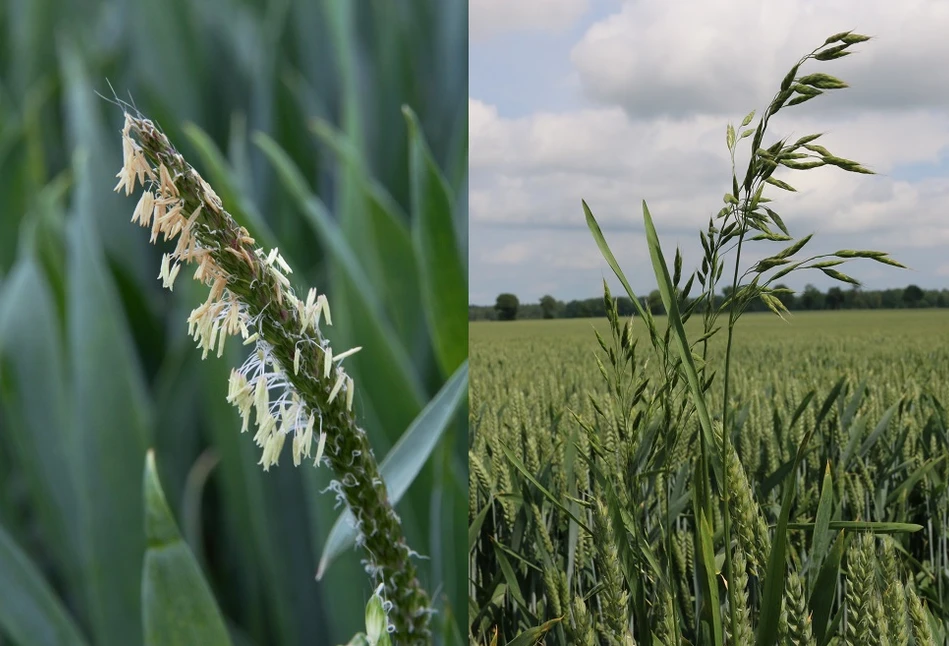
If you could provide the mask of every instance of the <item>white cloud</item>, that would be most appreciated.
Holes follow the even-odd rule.
[[[469,6],[469,39],[474,42],[486,40],[505,31],[534,30],[558,32],[570,27],[589,9],[589,0],[471,0]]]
[[[508,244],[496,249],[491,250],[484,255],[484,260],[493,264],[500,265],[517,265],[525,262],[529,260],[532,254],[532,249],[530,245],[525,242]]]
[[[836,155],[860,162],[880,175],[856,175],[831,167],[802,172],[779,170],[776,175],[799,190],[792,194],[770,187],[766,192],[794,235],[817,232],[813,245],[822,253],[842,247],[884,249],[931,278],[945,269],[937,250],[949,246],[946,206],[949,202],[949,72],[943,61],[949,60],[949,3],[915,0],[903,5],[873,1],[771,3],[680,0],[674,8],[657,0],[637,0],[592,26],[572,50],[573,69],[560,69],[560,76],[589,99],[576,109],[552,111],[539,104],[534,112],[507,117],[506,105],[470,98],[470,209],[473,288],[493,293],[493,284],[526,283],[526,292],[564,293],[547,286],[559,279],[566,289],[595,294],[597,275],[606,270],[585,226],[579,200],[586,199],[610,239],[626,237],[637,248],[630,262],[640,263],[645,248],[637,238],[642,225],[641,202],[646,199],[665,245],[683,241],[683,252],[698,251],[692,240],[722,204],[722,195],[730,189],[730,162],[725,144],[725,126],[768,102],[795,58],[811,50],[832,33],[850,28],[875,37],[850,57],[829,63],[809,62],[801,72],[827,71],[853,86],[781,111],[771,120],[764,144],[823,131],[820,143]],[[479,244],[496,250],[509,261],[496,272],[490,269],[490,254],[476,252]],[[751,139],[740,144],[736,170],[742,180]],[[498,83],[517,83],[499,69]],[[649,281],[650,269],[644,264],[638,280]],[[491,95],[472,86],[474,96]],[[523,253],[519,266],[512,250]],[[629,276],[639,265],[625,265]]]
[[[754,0],[679,0],[673,12],[664,0],[639,0],[625,3],[619,12],[593,25],[570,54],[587,95],[601,104],[621,106],[631,114],[640,116],[731,113],[771,97],[778,81],[799,57],[822,43],[828,35],[847,29],[879,38],[852,47],[855,53],[846,58],[818,65],[823,72],[838,75],[851,83],[856,89],[838,94],[846,106],[895,107],[910,105],[947,105],[949,93],[944,61],[949,60],[949,4],[938,0],[910,0],[902,4],[884,0],[854,0],[825,3],[806,1],[779,3]]]
[[[696,116],[685,119],[630,120],[617,108],[598,108],[560,114],[539,113],[523,118],[503,119],[493,107],[472,101],[471,166],[474,171],[470,199],[472,221],[497,224],[582,225],[580,199],[587,199],[596,214],[608,223],[629,222],[629,216],[638,217],[640,201],[646,199],[659,223],[677,227],[698,227],[722,205],[721,197],[729,187],[730,164],[724,140],[725,118],[714,116]],[[926,111],[866,112],[851,118],[828,114],[822,119],[794,117],[793,108],[774,117],[766,144],[784,136],[794,138],[822,130],[827,133],[818,141],[837,155],[858,161],[883,174],[876,176],[855,175],[831,167],[803,172],[779,171],[777,175],[799,190],[795,195],[769,188],[777,212],[790,214],[788,224],[802,221],[827,232],[890,229],[905,231],[912,222],[923,226],[949,197],[949,181],[922,183],[897,180],[885,176],[900,164],[938,161],[940,152],[949,149],[949,115]],[[746,140],[736,166],[742,178],[750,140]]]

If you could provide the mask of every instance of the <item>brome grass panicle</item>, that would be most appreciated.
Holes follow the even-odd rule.
[[[221,357],[227,337],[239,334],[254,351],[239,369],[232,371],[227,398],[240,412],[245,433],[253,416],[256,432],[253,439],[261,449],[260,463],[265,471],[278,462],[286,439],[291,438],[293,463],[298,466],[305,457],[332,467],[337,479],[330,488],[348,505],[356,520],[357,540],[367,555],[363,563],[374,583],[381,583],[396,644],[428,643],[430,610],[428,596],[419,584],[398,517],[391,504],[366,434],[357,424],[352,411],[354,383],[340,361],[360,348],[336,353],[321,331],[321,324],[332,325],[327,297],[311,289],[304,300],[296,297],[288,277],[292,271],[276,249],[267,252],[257,246],[247,230],[235,222],[209,184],[191,167],[151,121],[126,113],[122,134],[124,161],[115,190],[130,195],[139,183],[145,188],[131,220],[150,229],[153,244],[161,234],[164,240],[178,239],[174,251],[163,255],[159,279],[170,290],[184,264],[196,264],[194,278],[211,287],[206,301],[192,311],[187,324],[204,357],[213,350]]]

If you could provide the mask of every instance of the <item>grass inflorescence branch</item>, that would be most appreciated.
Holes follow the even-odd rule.
[[[292,271],[276,249],[266,253],[226,210],[215,192],[151,121],[126,112],[123,133],[124,164],[115,190],[130,195],[139,183],[145,188],[131,220],[151,229],[151,241],[178,239],[174,251],[163,256],[159,279],[171,290],[183,264],[197,264],[194,278],[211,287],[207,300],[188,317],[189,331],[203,351],[203,358],[214,349],[221,357],[227,336],[239,334],[254,350],[239,370],[232,370],[227,400],[239,409],[245,432],[253,414],[257,431],[253,440],[263,449],[260,462],[264,470],[277,463],[286,438],[291,437],[294,465],[309,457],[331,466],[337,478],[330,488],[348,505],[356,520],[357,542],[365,551],[364,565],[374,583],[382,583],[396,644],[428,644],[431,606],[411,561],[414,553],[405,542],[400,521],[392,506],[365,431],[358,426],[352,411],[354,381],[342,368],[341,360],[359,348],[335,354],[319,326],[332,324],[327,296],[310,289],[305,299],[297,298],[287,277]]]

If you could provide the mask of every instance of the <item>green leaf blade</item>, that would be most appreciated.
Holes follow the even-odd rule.
[[[145,532],[147,544],[142,575],[142,608],[145,646],[189,646],[195,644],[211,646],[229,646],[231,642],[218,606],[193,554],[181,537],[164,496],[158,476],[153,452],[149,451],[146,458],[143,479],[143,491],[145,511]]]
[[[410,144],[409,164],[412,201],[412,232],[427,322],[432,334],[435,351],[444,375],[451,375],[468,354],[467,335],[467,276],[455,229],[452,213],[454,201],[447,183],[433,160],[416,116],[407,106],[402,109],[408,125]]]

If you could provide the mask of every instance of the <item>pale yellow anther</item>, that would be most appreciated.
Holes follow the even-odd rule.
[[[328,379],[332,363],[332,350],[330,347],[326,347],[324,351],[324,366],[323,377]]]
[[[160,164],[159,169],[160,184],[162,191],[177,198],[179,196],[179,192],[172,179],[167,168],[162,164]]]
[[[333,360],[336,362],[340,362],[345,358],[349,356],[354,354],[362,349],[361,346],[357,346],[334,356]]]
[[[192,213],[189,217],[187,221],[187,225],[189,228],[193,225],[196,220],[200,215],[202,211],[202,207],[200,204]]]
[[[144,191],[137,204],[131,222],[139,222],[144,228],[149,225],[154,205],[153,194],[149,190]]]
[[[162,221],[166,211],[166,205],[164,201],[156,200],[153,212],[150,241],[153,244],[157,239],[158,235],[161,231]]]
[[[312,443],[313,435],[313,431],[315,423],[315,416],[311,414],[308,419],[306,427],[303,434],[304,454],[308,458],[310,455],[310,447]]]
[[[243,374],[239,371],[232,368],[229,377],[229,385],[228,394],[226,400],[229,403],[235,403],[247,383]]]
[[[339,393],[345,381],[345,377],[343,373],[337,375],[337,379],[328,397],[328,403],[332,403],[335,399]]]
[[[173,286],[176,278],[182,266],[178,263],[175,263],[170,272],[167,282],[165,286],[171,291],[173,291]]]
[[[183,202],[180,200],[173,202],[172,208],[162,217],[163,223],[167,223],[169,226],[178,220],[183,206]]]
[[[320,310],[325,317],[327,325],[332,326],[332,323],[329,305],[327,300],[325,294],[320,294],[317,300],[320,305]],[[318,326],[319,321],[319,317],[318,315],[317,320],[315,327]]]
[[[240,314],[239,303],[235,297],[232,297],[230,304],[230,309],[226,321],[226,328],[229,334],[237,334],[241,329],[242,322],[240,318]]]
[[[269,471],[269,467],[278,463],[279,455],[285,439],[285,435],[281,433],[277,433],[270,436],[264,444],[261,460],[258,464],[262,465],[264,471]]]
[[[203,336],[201,346],[203,351],[202,354],[202,360],[205,359],[209,351],[214,347],[218,334],[220,331],[220,324],[218,320],[213,320],[210,325],[210,329],[208,333]]]
[[[262,419],[268,414],[267,411],[269,402],[265,377],[261,376],[258,380],[255,391],[255,405],[258,424],[260,424]]]
[[[284,273],[288,274],[292,273],[292,269],[290,267],[285,261],[283,257],[278,253],[276,256],[276,261],[283,271]]]
[[[181,227],[181,234],[176,245],[175,251],[172,253],[176,257],[188,261],[190,257],[189,254],[189,249],[193,247],[193,239],[191,235],[190,229],[187,224],[183,227]]]
[[[255,443],[259,446],[263,446],[276,428],[276,419],[268,412],[262,422],[258,422],[258,431],[254,438]]]
[[[288,278],[275,267],[270,267],[272,275],[286,288],[290,288],[291,284]]]
[[[226,286],[227,282],[226,278],[220,275],[215,281],[211,289],[209,300],[216,300],[222,295],[223,291]]]
[[[165,253],[162,256],[160,271],[158,278],[166,281],[169,271],[169,267],[170,259],[169,254]]]
[[[308,324],[308,318],[306,312],[306,307],[304,303],[300,299],[296,299],[294,304],[297,311],[298,317],[301,323],[300,335],[305,334]]]
[[[299,433],[295,433],[292,442],[292,448],[293,462],[295,467],[299,467],[302,461],[303,455],[303,438]]]
[[[205,256],[200,261],[193,277],[197,281],[203,281],[206,270],[206,265]]]
[[[221,329],[219,333],[218,344],[217,357],[219,358],[223,356],[225,341],[228,335],[227,329]]]
[[[317,449],[314,461],[314,466],[318,466],[321,459],[323,455],[327,436],[325,432],[321,432],[320,435]]]

